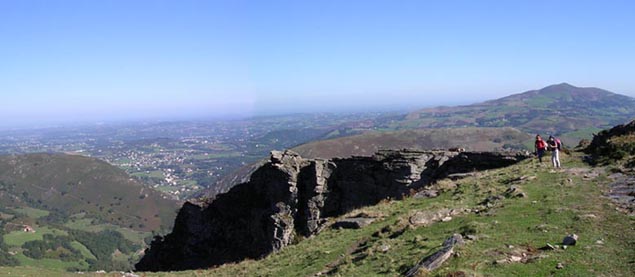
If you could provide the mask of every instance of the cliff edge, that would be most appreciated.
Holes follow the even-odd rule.
[[[464,152],[395,150],[386,150],[369,157],[338,158],[329,160],[319,159],[305,159],[293,151],[273,151],[269,161],[252,174],[250,181],[236,186],[226,193],[219,195],[207,205],[199,206],[188,202],[183,205],[176,219],[172,232],[164,237],[157,236],[136,267],[140,271],[162,271],[204,268],[250,258],[260,258],[292,243],[297,236],[308,237],[318,233],[326,224],[328,218],[341,215],[353,209],[374,204],[386,198],[400,199],[426,187],[435,181],[451,174],[464,173],[508,166],[530,157],[520,153]]]

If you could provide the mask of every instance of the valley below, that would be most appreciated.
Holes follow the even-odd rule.
[[[148,275],[273,276],[339,275],[343,276],[423,274],[422,266],[434,276],[493,275],[632,275],[633,251],[633,149],[632,124],[601,130],[634,117],[634,99],[598,89],[561,84],[472,105],[432,108],[409,113],[308,114],[221,121],[153,122],[0,131],[0,266],[19,275],[37,268],[53,276],[102,270],[116,272],[139,270]],[[547,163],[539,164],[530,157],[535,133],[556,135],[564,140],[563,170],[554,170]],[[576,246],[562,245],[562,237],[575,233],[580,239]],[[425,261],[443,248],[444,263]],[[441,244],[452,237],[451,249]],[[588,140],[572,152],[580,139]],[[558,105],[560,113],[552,114],[553,105]]]

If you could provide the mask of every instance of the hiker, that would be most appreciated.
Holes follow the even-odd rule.
[[[546,144],[539,134],[536,135],[535,146],[535,154],[536,154],[538,158],[540,163],[542,163],[542,158],[544,154],[546,146]]]
[[[557,140],[552,136],[550,136],[547,142],[547,146],[548,150],[552,152],[551,159],[552,163],[555,168],[560,168],[559,152],[561,147],[559,140]]]

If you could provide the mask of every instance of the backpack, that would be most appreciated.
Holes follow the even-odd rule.
[[[561,146],[562,144],[560,140],[561,139],[556,138],[555,140],[557,147],[558,150],[561,150]]]

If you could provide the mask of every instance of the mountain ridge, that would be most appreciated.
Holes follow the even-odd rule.
[[[464,127],[470,126],[487,127],[514,127],[530,133],[551,134],[558,135],[566,138],[565,142],[574,145],[580,138],[589,138],[593,132],[629,121],[635,117],[635,98],[615,93],[595,87],[577,87],[567,83],[561,83],[535,90],[531,90],[495,99],[468,105],[448,107],[438,107],[422,109],[407,114],[402,121],[394,123],[392,127],[398,129],[408,127],[417,128]]]

